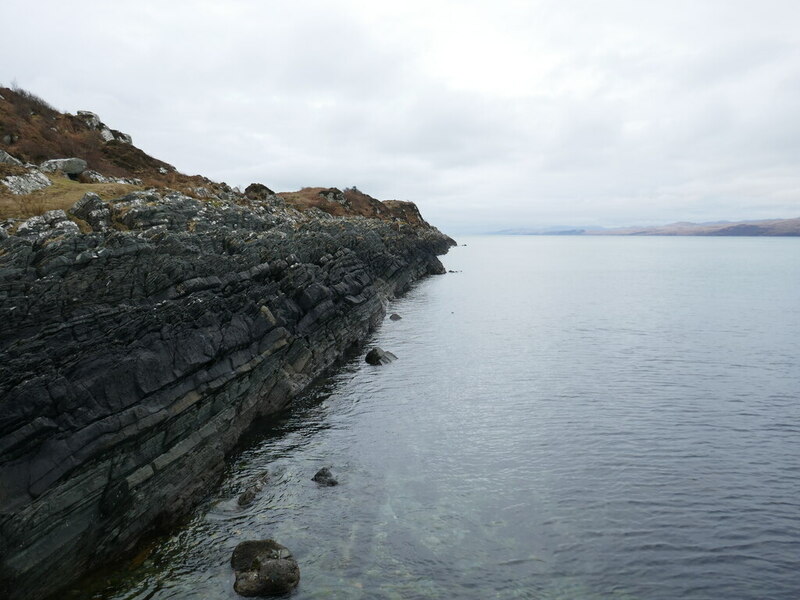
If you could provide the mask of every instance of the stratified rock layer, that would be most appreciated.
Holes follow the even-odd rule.
[[[57,218],[0,238],[0,454],[0,597],[34,599],[46,596],[91,569],[128,551],[144,534],[183,515],[220,476],[225,456],[254,419],[281,409],[350,346],[361,343],[384,315],[386,300],[426,274],[444,272],[438,258],[453,242],[433,228],[362,218],[318,218],[285,208],[273,196],[244,206],[225,201],[203,202],[175,194],[164,197],[143,191],[105,204],[94,196],[75,209],[81,230],[60,227]]]

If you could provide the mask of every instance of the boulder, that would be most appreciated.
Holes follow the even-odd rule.
[[[334,486],[338,485],[338,481],[334,478],[331,472],[328,467],[323,467],[315,474],[312,480],[323,486]]]
[[[231,560],[231,565],[235,573],[234,591],[240,595],[248,597],[263,596],[272,596],[285,594],[293,590],[299,582],[300,574],[299,566],[288,549],[272,539],[256,541],[246,541],[239,544],[234,550]]]
[[[83,120],[91,129],[96,129],[102,126],[102,123],[98,115],[90,111],[82,111],[77,111],[77,116]]]
[[[397,356],[390,352],[385,351],[378,347],[374,347],[368,352],[365,358],[366,362],[371,365],[383,365],[388,364],[397,359]]]
[[[247,198],[253,200],[264,200],[275,193],[265,185],[258,183],[252,183],[246,187],[244,192]]]
[[[323,190],[318,193],[325,199],[330,202],[335,202],[344,206],[349,206],[349,203],[346,198],[343,192],[337,188],[328,188],[330,189]]]
[[[87,169],[87,164],[85,160],[72,157],[74,158],[54,159],[44,161],[40,166],[40,170],[44,172],[49,172],[62,171],[64,174],[77,176]]]
[[[390,320],[395,321],[401,320],[402,318],[399,314],[395,313],[394,313],[389,316]]]

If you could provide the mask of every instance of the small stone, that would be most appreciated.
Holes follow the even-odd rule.
[[[235,573],[234,589],[237,594],[248,597],[261,596],[272,596],[286,594],[295,588],[299,582],[300,576],[299,566],[289,550],[285,547],[271,539],[256,541],[246,541],[239,544],[234,550],[231,560],[231,565]]]
[[[390,320],[395,321],[401,320],[402,318],[399,314],[395,313],[394,313],[389,316]]]
[[[312,480],[323,486],[334,486],[338,485],[338,481],[333,477],[328,467],[323,467],[315,474]]]

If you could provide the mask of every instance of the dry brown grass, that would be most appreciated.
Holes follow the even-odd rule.
[[[343,193],[347,202],[346,206],[334,201],[327,200],[322,194],[334,189],[330,188],[313,187],[315,188],[304,188],[295,192],[282,192],[277,194],[284,199],[288,205],[302,211],[312,208],[317,208],[334,216],[360,216],[379,219],[392,222],[396,220],[418,226],[428,226],[421,216],[415,204],[408,202],[392,200],[388,201],[381,201],[355,188],[346,188]]]
[[[8,176],[12,176],[25,175],[28,171],[24,167],[12,164],[0,163],[0,180]]]
[[[0,95],[5,99],[0,101],[0,147],[22,161],[38,164],[47,159],[77,157],[87,160],[88,168],[108,176],[141,179],[145,186],[163,190],[175,190],[197,198],[196,187],[207,187],[212,193],[227,191],[223,186],[199,175],[189,176],[178,172],[169,164],[152,157],[135,146],[115,141],[106,143],[97,131],[90,129],[82,119],[68,114],[62,114],[34,95],[18,88],[11,89],[0,86]],[[9,136],[10,142],[6,143],[2,141],[5,136]]]
[[[123,184],[85,184],[62,177],[50,176],[53,186],[25,195],[16,196],[6,193],[0,194],[0,220],[11,218],[28,218],[32,216],[40,215],[49,210],[61,209],[66,210],[81,198],[88,192],[94,192],[104,199],[109,199],[119,197],[136,190],[144,189],[143,187]]]
[[[0,87],[0,94],[5,99],[0,101],[0,146],[12,155],[23,161],[38,164],[47,159],[77,157],[87,160],[89,168],[109,176],[120,177],[140,177],[147,176],[157,179],[163,176],[158,170],[175,171],[171,165],[151,157],[134,146],[114,141],[106,143],[97,131],[92,129],[81,119],[72,115],[60,113],[36,96],[18,88],[12,89]],[[8,135],[12,140],[9,144],[1,142]]]

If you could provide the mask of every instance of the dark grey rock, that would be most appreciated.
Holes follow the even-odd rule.
[[[252,183],[246,187],[244,193],[246,197],[252,200],[264,200],[275,194],[271,189],[264,185],[259,183]]]
[[[366,354],[365,361],[371,365],[383,365],[388,364],[397,359],[396,355],[390,352],[385,351],[378,347],[374,347]]]
[[[81,199],[68,209],[69,214],[73,215],[85,221],[91,226],[94,231],[107,231],[111,226],[111,214],[107,203],[103,202],[97,194],[89,192],[85,194]]]
[[[320,485],[325,486],[334,486],[338,485],[338,481],[334,478],[331,472],[328,467],[322,467],[311,479]]]
[[[389,316],[390,320],[395,321],[401,320],[402,318],[399,314],[395,313]]]
[[[235,547],[231,560],[231,565],[235,573],[234,589],[238,594],[246,597],[283,595],[289,593],[298,585],[300,578],[299,566],[289,550],[273,540],[263,540],[259,541],[245,541]]]

